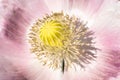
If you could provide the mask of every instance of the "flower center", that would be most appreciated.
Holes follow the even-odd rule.
[[[66,32],[66,30],[70,31],[67,29],[69,29],[67,25],[63,25],[63,24],[56,20],[52,20],[50,21],[45,21],[41,27],[40,30],[40,35],[39,33],[41,41],[46,45],[53,47],[63,47],[65,43],[63,42],[66,41],[67,41],[69,36],[70,36],[69,33],[71,32]]]
[[[86,64],[90,63],[95,57],[96,50],[98,50],[94,47],[93,38],[93,32],[91,31],[89,31],[88,26],[87,28],[80,19],[72,16],[66,15],[62,13],[52,13],[51,15],[47,15],[42,19],[38,19],[36,23],[31,27],[29,35],[29,42],[31,45],[31,52],[35,54],[37,58],[40,62],[41,64],[46,65],[53,69],[61,69],[62,67],[62,71],[66,70],[66,71],[70,68],[74,68],[79,66],[80,68],[84,68]]]

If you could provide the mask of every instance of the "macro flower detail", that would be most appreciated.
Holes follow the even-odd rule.
[[[0,0],[0,80],[120,80],[120,0]]]
[[[32,27],[30,30],[29,37],[29,42],[31,45],[31,52],[34,53],[42,64],[45,65],[49,66],[50,68],[57,69],[59,68],[60,69],[62,68],[63,73],[65,68],[66,71],[71,68],[76,68],[76,67],[78,64],[80,68],[84,68],[86,64],[90,63],[96,56],[95,56],[97,49],[94,45],[93,38],[93,32],[89,30],[87,26],[79,19],[81,18],[76,18],[75,16],[71,16],[71,18],[69,15],[65,14],[62,12],[58,13],[52,13],[51,15],[47,15],[42,19],[40,20],[39,18],[37,21]]]

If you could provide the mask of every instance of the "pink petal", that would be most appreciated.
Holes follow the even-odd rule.
[[[27,28],[31,25],[29,24],[33,24],[33,21],[38,19],[39,18],[40,18],[47,13],[48,13],[49,10],[48,9],[44,2],[45,1],[39,0],[30,1],[28,0],[19,0],[21,1],[15,0],[3,0],[1,3],[1,9],[2,13],[1,11],[2,14],[1,14],[4,20],[3,29],[4,27],[3,31],[4,29],[4,36],[8,39],[14,41],[21,42],[23,40],[23,36],[25,36],[26,29],[29,29]]]
[[[120,11],[120,3],[114,1],[113,3],[112,1],[107,4],[109,5],[104,6],[104,7],[99,14],[98,16],[97,14],[95,19],[94,17],[94,21],[93,23],[89,28],[93,31],[95,32],[96,40],[95,38],[96,43],[96,47],[100,49],[102,49],[101,50],[97,52],[97,56],[96,61],[91,63],[91,66],[87,66],[87,69],[85,71],[79,70],[78,72],[70,73],[69,72],[65,74],[64,80],[68,80],[66,79],[73,80],[113,80],[118,80],[120,79],[119,75],[120,76],[120,44],[120,17],[119,19]]]
[[[35,58],[33,61],[33,59],[29,61],[28,60],[27,64],[23,65],[19,65],[19,67],[17,69],[22,72],[25,77],[27,77],[28,80],[61,80],[61,76],[62,77],[60,73],[61,72],[51,70],[47,67],[44,66],[43,68],[39,63],[40,62],[35,61]]]
[[[98,54],[98,56],[96,62],[91,64],[91,66],[87,66],[86,70],[80,70],[76,72],[71,72],[71,73],[69,72],[65,74],[64,80],[69,80],[67,79],[72,80],[108,80],[113,77],[113,78],[117,78],[118,74],[120,71],[120,51],[114,51],[106,52],[100,51]]]
[[[63,0],[58,0],[54,0],[54,3],[53,0],[44,0],[50,11],[55,12],[59,12],[63,10],[63,8],[61,7],[65,6],[63,4]],[[65,1],[67,0],[64,0]]]
[[[66,10],[63,10],[68,12],[67,13],[74,15],[76,15],[81,18],[84,22],[92,22],[90,23],[94,22],[92,20],[93,18],[97,18],[97,17],[102,10],[104,10],[104,8],[107,7],[105,6],[110,4],[108,3],[112,4],[110,3],[114,3],[117,1],[115,0],[70,0],[66,3],[64,3],[64,6],[65,8],[62,8]],[[66,5],[67,5],[67,9],[66,9]]]
[[[115,2],[113,3],[109,3],[109,5],[108,5],[104,8],[105,9],[101,11],[98,16],[95,17],[97,17],[94,21],[94,23],[91,28],[94,32],[95,30],[95,33],[97,37],[97,39],[100,41],[98,42],[104,46],[104,49],[119,49],[120,47],[120,41],[119,43],[120,37],[119,38],[120,34],[120,33],[119,29],[120,31],[120,25],[119,27],[120,21],[120,17],[119,19],[120,11],[120,4],[119,2]]]
[[[21,1],[15,0],[2,0],[4,1],[0,2],[0,13],[1,11],[0,17],[1,18],[0,21],[3,23],[0,23],[0,42],[0,56],[6,57],[11,62],[9,63],[13,65],[9,65],[6,60],[5,65],[4,62],[0,62],[0,64],[4,64],[2,65],[5,66],[6,64],[6,67],[5,67],[9,72],[2,72],[0,71],[0,80],[14,80],[12,79],[19,80],[27,80],[21,77],[24,76],[22,72],[19,72],[22,70],[17,69],[22,65],[28,65],[26,64],[28,61],[32,59],[30,53],[25,45],[23,45],[26,40],[25,35],[27,30],[32,23],[33,25],[33,21],[37,19],[37,18],[41,18],[44,15],[49,12],[49,11],[46,6],[42,0],[36,0],[32,1],[26,0],[19,0]],[[2,59],[4,58],[0,57],[0,60],[4,60]],[[13,73],[14,74],[10,74],[10,72]],[[2,68],[0,70],[5,69],[3,68]],[[9,69],[9,68],[13,68],[14,69]],[[5,74],[7,75],[2,75]],[[16,79],[17,78],[19,79]]]
[[[0,57],[0,80],[27,80],[25,76],[19,72],[16,68],[9,60],[10,59],[5,58],[7,57],[1,56]]]
[[[2,45],[2,46],[0,46],[0,55],[1,57],[0,57],[0,63],[1,65],[0,65],[0,78],[1,80],[11,80],[14,78],[17,80],[16,78],[20,78],[20,80],[22,80],[22,78],[25,78],[29,80],[41,80],[42,79],[42,80],[49,80],[49,79],[55,80],[58,79],[58,76],[60,79],[61,77],[59,77],[60,75],[59,75],[59,72],[48,69],[50,69],[44,66],[44,67],[40,65],[40,63],[38,62],[38,60],[36,60],[37,58],[34,55],[30,54],[28,47],[26,47],[27,45],[25,46],[17,44],[11,43],[11,41],[8,40],[5,40],[5,39],[0,39],[0,45]],[[4,69],[4,68],[1,68],[1,66],[6,66],[5,68],[8,70],[8,72],[4,72],[1,70]],[[6,76],[2,74],[6,74]],[[4,60],[4,57],[5,57],[5,60]],[[4,61],[4,62],[1,62],[1,61]],[[10,63],[11,65],[8,64]],[[7,61],[5,61],[7,59]],[[11,75],[10,73],[12,73]],[[56,75],[55,77],[54,75]],[[13,68],[11,69],[11,68]],[[19,77],[19,76],[21,76]],[[9,68],[10,68],[10,69]],[[14,76],[14,77],[13,76]],[[13,77],[13,78],[12,78]],[[18,80],[19,80],[19,79]],[[24,79],[23,80],[24,80]]]
[[[96,27],[91,27],[92,30],[95,31],[95,34],[97,37],[98,44],[97,45],[98,48],[102,49],[102,51],[98,51],[98,57],[96,61],[96,63],[92,63],[90,67],[85,71],[78,71],[78,73],[74,72],[74,73],[69,72],[64,74],[64,80],[107,80],[111,79],[111,77],[116,80],[117,77],[119,80],[120,60],[119,62],[120,58],[119,43],[120,39],[118,34],[120,34],[119,31],[120,27],[118,26],[119,22],[120,21],[115,19],[117,18],[112,16],[107,16],[107,18],[105,18],[102,15],[98,17],[100,18],[95,18],[98,19],[95,24],[91,25]],[[34,62],[34,57],[31,55],[29,55],[29,52],[26,46],[20,45],[19,44],[19,43],[14,44],[13,45],[14,41],[18,40],[18,42],[22,42],[17,39],[20,38],[15,36],[20,34],[14,34],[17,33],[17,32],[21,34],[24,36],[24,34],[20,33],[21,32],[27,32],[25,31],[28,25],[30,24],[31,20],[35,19],[38,16],[42,16],[38,14],[40,13],[38,12],[36,13],[30,13],[31,10],[35,11],[39,9],[29,9],[30,5],[37,3],[33,1],[33,4],[32,2],[28,4],[26,9],[24,9],[22,8],[23,12],[20,12],[21,10],[21,4],[20,7],[20,11],[19,8],[15,8],[16,13],[20,16],[21,16],[20,21],[18,18],[18,20],[19,22],[17,22],[15,22],[16,18],[13,17],[11,18],[11,14],[12,15],[14,10],[9,9],[13,12],[8,14],[9,10],[6,10],[5,13],[6,11],[5,15],[10,15],[10,19],[9,17],[5,18],[5,25],[7,25],[6,24],[15,25],[13,24],[11,24],[10,20],[13,18],[14,23],[16,23],[19,25],[16,29],[18,28],[18,31],[16,32],[10,28],[11,29],[5,27],[4,30],[8,29],[8,32],[6,33],[15,33],[10,36],[14,36],[12,37],[4,37],[4,33],[2,38],[0,35],[0,45],[3,45],[1,46],[0,47],[0,55],[7,57],[9,61],[8,62],[11,61],[15,63],[13,63],[15,66],[15,70],[17,69],[18,71],[19,72],[15,74],[17,75],[23,75],[28,78],[26,79],[33,80],[50,80],[48,79],[54,80],[58,80],[59,75],[59,71],[57,75],[56,76],[56,72],[50,70],[42,67],[39,64],[39,63]],[[14,72],[13,66],[6,65],[8,66],[7,69],[8,70],[14,73]],[[9,80],[9,77],[10,79],[12,75],[8,76],[7,77],[2,75],[3,80],[4,78]],[[91,11],[93,12],[97,10],[95,9]],[[4,62],[0,62],[1,63],[4,65],[5,65]],[[111,21],[113,18],[113,23],[111,23]],[[9,39],[13,41],[13,43],[10,41],[9,40]],[[46,11],[41,14],[44,15],[44,14]],[[9,67],[12,67],[12,69],[9,69]],[[3,59],[4,58],[0,58],[2,61]],[[1,68],[0,70],[4,69],[5,68]],[[33,16],[34,14],[35,14],[34,19]],[[100,17],[103,17],[103,18],[102,20]],[[21,29],[20,25],[21,26],[23,27]],[[106,19],[108,20],[106,23]],[[8,64],[6,60],[6,62],[5,63]],[[91,4],[90,2],[89,6]],[[30,14],[31,16],[31,17],[29,16]],[[108,19],[108,18],[109,17],[111,18]],[[18,23],[22,22],[22,24],[20,23]],[[20,29],[21,31],[19,32],[19,31]],[[109,34],[113,33],[112,34],[112,35]],[[60,80],[62,80],[61,77]],[[23,28],[26,27],[25,29]],[[20,39],[22,38],[21,36]],[[33,5],[32,7],[34,7]],[[22,13],[22,15],[20,14]],[[4,15],[3,13],[2,15]],[[20,74],[19,73],[20,70]],[[7,74],[9,74],[8,72]],[[83,2],[84,4],[84,1]],[[42,6],[42,3],[41,4]]]
[[[104,2],[104,0],[70,0],[70,5],[72,5],[68,7],[71,7],[73,9],[77,9],[88,14],[88,15],[91,14],[96,13],[101,7]]]

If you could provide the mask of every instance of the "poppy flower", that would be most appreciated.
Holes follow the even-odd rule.
[[[120,78],[120,36],[120,31],[119,33],[120,25],[119,27],[120,21],[120,2],[116,0],[76,0],[58,0],[54,1],[50,0],[10,0],[0,0],[0,22],[1,20],[0,27],[0,79],[3,80],[119,80]]]

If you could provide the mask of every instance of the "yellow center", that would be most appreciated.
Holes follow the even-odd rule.
[[[44,22],[40,29],[40,38],[42,42],[46,45],[53,47],[61,47],[64,45],[64,41],[66,40],[65,34],[66,35],[65,31],[67,27],[63,25],[59,22],[55,20],[50,20],[52,21],[48,21]]]

